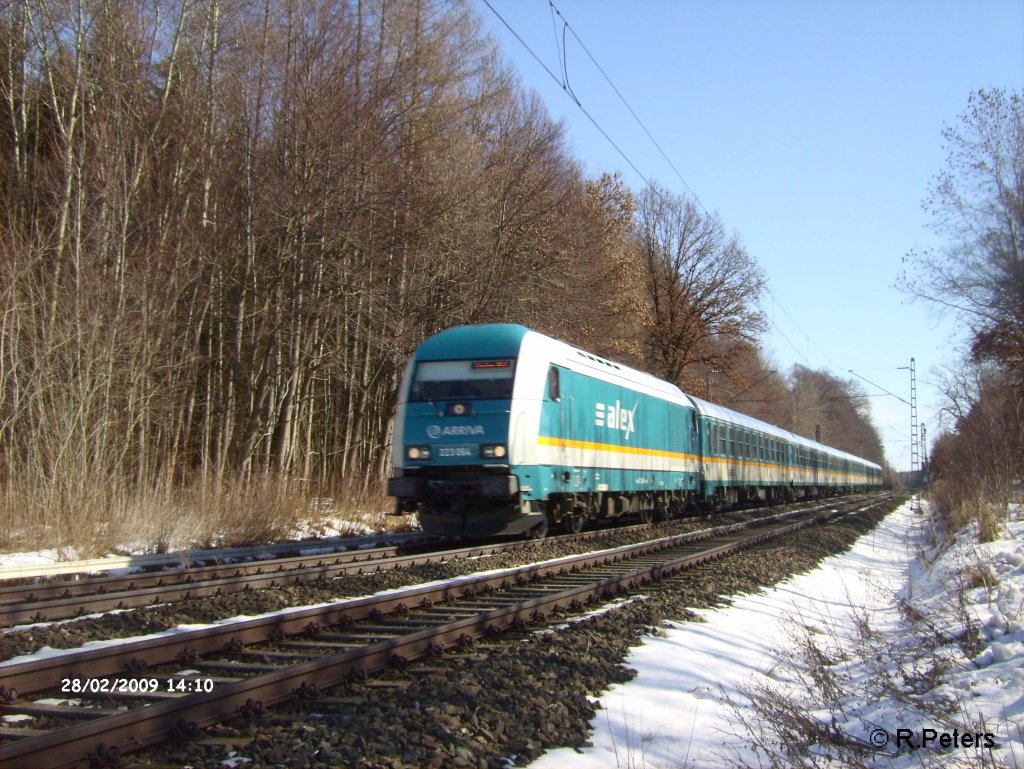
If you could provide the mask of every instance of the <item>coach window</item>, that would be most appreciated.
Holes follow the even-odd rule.
[[[725,456],[726,452],[726,437],[725,430],[722,425],[716,423],[715,427],[718,439],[718,450],[717,452],[719,456]]]
[[[550,366],[549,371],[547,384],[548,388],[548,395],[549,399],[555,402],[560,401],[560,378],[559,369],[554,366]]]

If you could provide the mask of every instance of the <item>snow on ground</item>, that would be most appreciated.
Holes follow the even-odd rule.
[[[924,516],[907,505],[896,511],[846,553],[826,559],[817,569],[756,594],[740,597],[729,608],[701,611],[704,623],[666,623],[663,631],[632,651],[625,664],[639,672],[635,679],[599,695],[603,707],[592,722],[591,748],[551,750],[530,765],[531,769],[669,769],[780,765],[841,766],[834,749],[829,758],[813,739],[787,756],[780,735],[756,713],[780,714],[779,700],[762,700],[759,712],[749,696],[753,691],[781,692],[829,731],[843,734],[848,755],[870,767],[1024,766],[1024,514],[1013,514],[1004,540],[978,545],[967,532],[932,564]],[[979,629],[980,653],[971,661],[954,638],[971,622]],[[805,666],[808,649],[825,653],[825,666]],[[928,621],[912,623],[916,608]]]

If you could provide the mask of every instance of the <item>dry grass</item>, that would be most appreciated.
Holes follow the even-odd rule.
[[[410,518],[385,516],[392,504],[384,494],[356,496],[339,489],[329,493],[311,489],[304,483],[266,477],[248,480],[235,479],[197,483],[182,489],[159,487],[142,491],[128,489],[117,483],[83,483],[61,490],[48,489],[46,493],[13,483],[0,490],[0,553],[56,548],[68,557],[93,557],[113,552],[163,552],[182,549],[259,544],[289,539],[409,528]]]
[[[985,484],[974,484],[961,477],[955,477],[938,479],[927,492],[938,531],[943,535],[944,543],[948,543],[956,532],[973,523],[978,526],[978,541],[983,542],[991,541],[999,537],[1009,513],[1009,495],[997,493]]]
[[[867,612],[855,618],[856,638],[851,646],[831,625],[819,630],[793,621],[795,643],[785,652],[780,651],[773,677],[787,679],[788,683],[756,683],[742,689],[749,704],[721,695],[733,711],[737,734],[758,753],[758,766],[776,769],[864,769],[886,765],[897,756],[891,741],[879,749],[865,739],[869,732],[881,728],[892,734],[896,727],[915,728],[922,724],[949,732],[982,733],[1008,729],[1011,725],[988,723],[972,704],[949,696],[949,687],[944,686],[948,672],[979,652],[978,644],[964,646],[963,639],[977,635],[977,628],[964,610],[953,609],[951,630],[942,631],[918,611],[900,606],[913,627],[912,635],[898,638],[873,630]],[[920,749],[914,756],[914,763],[926,769],[944,767],[1001,769],[1003,765],[985,747],[947,752]],[[884,703],[885,724],[865,721],[864,703]],[[860,720],[862,734],[849,731],[851,721]],[[852,720],[847,711],[852,707],[863,713]],[[953,644],[957,642],[963,655],[957,653]]]

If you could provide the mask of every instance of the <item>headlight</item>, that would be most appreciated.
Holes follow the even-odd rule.
[[[507,447],[503,444],[493,444],[487,445],[485,444],[480,446],[481,456],[485,459],[504,459],[507,455]]]
[[[411,460],[416,460],[420,461],[429,460],[431,456],[431,450],[430,446],[408,446],[406,450],[406,457]]]

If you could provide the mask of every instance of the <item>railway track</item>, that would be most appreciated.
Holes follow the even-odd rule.
[[[0,586],[0,627],[65,619],[97,612],[135,608],[183,600],[336,578],[348,574],[362,574],[459,559],[480,557],[492,553],[527,549],[533,546],[533,540],[474,546],[439,551],[427,547],[392,546],[322,555],[290,557],[250,563],[205,566],[125,576],[86,577],[79,580]],[[598,530],[549,540],[569,539],[580,541],[596,538],[608,530]],[[650,526],[629,527],[646,530]],[[422,551],[409,553],[410,548]]]
[[[98,765],[115,760],[118,753],[142,748],[173,736],[187,736],[238,713],[253,713],[294,697],[314,696],[318,690],[361,679],[371,672],[459,648],[473,639],[543,622],[553,612],[579,612],[587,601],[647,583],[821,521],[864,508],[865,502],[848,500],[809,508],[632,545],[316,607],[285,612],[231,624],[67,654],[60,657],[0,666],[2,714],[40,717],[47,731],[4,728],[0,750],[0,766],[70,766],[84,759]],[[55,688],[63,696],[103,705],[98,708],[38,702],[38,696],[52,694]],[[130,709],[116,712],[109,705],[127,703]]]
[[[118,570],[152,571],[164,569],[173,570],[186,567],[291,557],[304,552],[321,554],[393,546],[413,545],[438,538],[415,532],[381,533],[351,537],[333,537],[241,547],[229,547],[119,556],[41,564],[15,564],[0,566],[0,583],[12,583],[17,580],[28,580],[61,578],[78,579],[85,575],[96,575]]]
[[[419,565],[479,557],[489,554],[531,549],[536,541],[528,540],[440,550],[423,543],[397,545],[306,556],[296,556],[243,563],[205,565],[129,575],[83,576],[76,579],[63,579],[0,586],[0,627],[60,620],[106,611],[131,609],[211,596],[333,579],[349,574],[363,574]],[[608,529],[596,529],[577,534],[549,538],[546,542],[589,541],[607,534]],[[616,531],[657,531],[658,524],[641,524],[630,527],[621,527]]]

